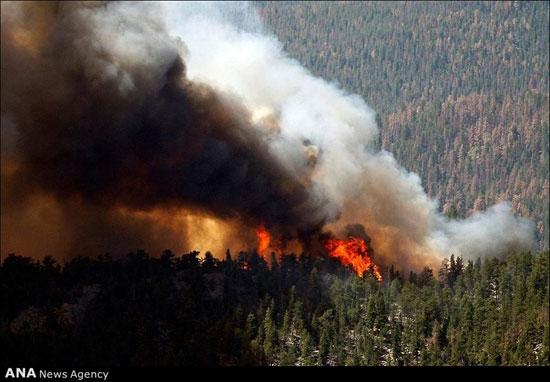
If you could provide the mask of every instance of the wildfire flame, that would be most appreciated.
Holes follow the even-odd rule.
[[[348,240],[338,239],[329,239],[324,243],[326,248],[329,250],[329,255],[339,259],[343,265],[347,266],[351,264],[359,277],[363,277],[363,273],[367,270],[372,269],[372,272],[377,281],[382,281],[382,277],[380,273],[377,265],[373,263],[367,252],[367,246],[363,240],[353,236],[349,236]]]
[[[258,226],[256,230],[256,234],[258,241],[258,253],[269,263],[272,261],[269,257],[268,248],[271,248],[278,256],[282,256],[283,252],[283,248],[282,241],[279,237],[274,240],[272,236],[262,223]]]
[[[258,239],[258,250],[259,254],[263,256],[265,258],[267,255],[266,251],[269,246],[271,241],[271,237],[270,233],[266,230],[264,225],[262,224],[261,224],[257,227],[256,231],[256,235]]]

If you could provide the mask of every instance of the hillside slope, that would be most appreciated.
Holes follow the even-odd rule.
[[[381,133],[378,146],[393,153],[398,161],[409,170],[419,174],[429,195],[439,200],[442,210],[450,216],[466,216],[476,210],[482,210],[500,200],[510,200],[517,215],[530,217],[535,223],[541,248],[548,248],[549,194],[548,59],[549,55],[548,18],[548,2],[456,2],[402,3],[380,2],[259,2],[254,4],[270,32],[278,36],[287,52],[319,76],[338,83],[348,91],[360,94],[379,114]]]

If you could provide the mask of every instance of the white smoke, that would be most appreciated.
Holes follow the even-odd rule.
[[[362,174],[362,164],[366,159],[365,145],[369,144],[378,133],[374,113],[359,96],[347,94],[335,85],[310,75],[298,62],[287,57],[282,50],[281,44],[275,37],[251,32],[228,23],[220,10],[232,8],[230,4],[221,4],[213,11],[212,4],[208,4],[203,11],[195,4],[179,4],[167,3],[171,32],[183,40],[190,52],[186,62],[190,79],[204,82],[223,91],[237,94],[249,109],[273,116],[279,123],[281,135],[271,137],[272,154],[298,175],[303,174],[306,162],[303,152],[303,141],[308,139],[309,143],[323,151],[313,178],[317,193],[330,197],[332,208],[329,213],[334,219],[345,201],[356,188],[348,182]],[[242,15],[251,15],[250,9],[245,8]]]
[[[307,172],[307,163],[303,141],[318,153],[318,160],[312,175],[312,197],[325,197],[331,200],[325,212],[330,219],[335,220],[334,229],[349,223],[363,223],[368,231],[390,233],[390,240],[403,241],[402,245],[394,243],[387,247],[399,252],[435,254],[441,257],[454,253],[468,257],[503,255],[507,252],[534,249],[534,226],[529,220],[514,218],[509,203],[501,203],[463,220],[449,220],[438,211],[438,202],[428,198],[417,175],[401,168],[389,152],[373,152],[373,141],[378,133],[374,112],[359,96],[348,94],[336,85],[315,77],[297,62],[283,52],[282,44],[274,36],[266,34],[259,18],[247,3],[200,3],[182,4],[169,2],[163,4],[165,17],[171,34],[182,39],[190,52],[186,58],[189,78],[206,83],[223,91],[237,95],[258,116],[268,115],[275,119],[280,127],[280,134],[269,135],[272,155],[289,168],[298,177]],[[381,253],[389,258],[397,254]]]
[[[502,202],[490,207],[485,213],[476,212],[465,220],[450,220],[438,215],[438,227],[436,231],[432,232],[430,237],[433,242],[433,246],[441,252],[451,252],[468,255],[469,257],[488,256],[499,256],[511,251],[520,251],[533,248],[535,244],[533,231],[534,226],[531,220],[514,217],[510,202]]]
[[[402,168],[388,151],[375,152],[373,142],[378,133],[374,112],[359,96],[348,94],[337,85],[313,76],[295,60],[288,57],[276,37],[266,33],[259,18],[248,3],[109,3],[106,7],[85,7],[79,10],[91,31],[73,43],[87,53],[86,75],[99,87],[116,78],[121,93],[132,92],[139,79],[153,82],[164,75],[163,71],[174,58],[174,50],[184,56],[189,80],[203,82],[222,92],[234,95],[250,109],[259,135],[266,140],[272,157],[286,167],[289,175],[308,184],[312,198],[330,201],[318,213],[322,219],[312,220],[332,222],[326,228],[341,233],[347,224],[361,223],[371,237],[377,258],[410,267],[432,263],[452,253],[469,257],[502,255],[509,251],[534,249],[534,226],[529,220],[514,218],[509,204],[502,203],[462,220],[449,220],[439,212],[437,201],[428,198],[417,175]],[[9,138],[7,118],[2,115],[2,138]],[[16,12],[18,5],[3,5],[3,14]],[[174,39],[166,39],[166,30]],[[65,62],[70,67],[75,63]]]

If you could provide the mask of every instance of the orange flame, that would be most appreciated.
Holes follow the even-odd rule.
[[[363,240],[350,235],[348,240],[336,239],[329,239],[324,243],[326,248],[329,250],[329,255],[339,259],[343,265],[347,266],[351,264],[359,277],[363,277],[363,273],[371,268],[373,274],[377,281],[381,281],[382,279],[378,266],[372,262],[367,252],[367,246]]]
[[[256,234],[258,241],[258,254],[262,256],[270,265],[271,261],[270,254],[268,251],[268,247],[280,257],[283,253],[283,246],[281,238],[274,240],[272,236],[262,223],[258,226],[256,230]]]
[[[271,237],[270,233],[266,230],[264,224],[261,224],[257,227],[256,231],[256,235],[258,239],[258,250],[259,254],[263,256],[265,258],[267,255],[266,251],[269,246],[271,241]]]

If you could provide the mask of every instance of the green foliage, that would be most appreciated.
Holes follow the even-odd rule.
[[[431,269],[425,268],[412,279],[404,280],[391,268],[387,281],[379,283],[372,277],[360,278],[330,258],[286,255],[270,268],[257,254],[241,252],[235,262],[229,255],[221,262],[208,253],[203,259],[195,252],[178,257],[166,251],[157,260],[141,250],[120,261],[104,255],[95,260],[79,257],[60,266],[49,256],[41,262],[10,254],[0,269],[2,308],[1,312],[0,339],[6,351],[1,363],[7,365],[16,362],[40,365],[54,364],[75,366],[178,365],[548,365],[549,301],[549,252],[510,254],[504,261],[492,258],[465,263],[461,257],[444,259],[436,280]]]

